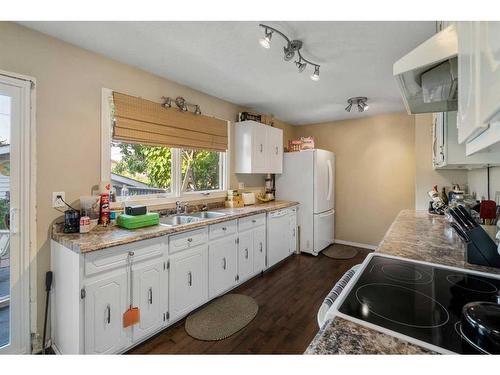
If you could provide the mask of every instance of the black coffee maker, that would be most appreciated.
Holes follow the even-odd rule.
[[[79,232],[80,220],[80,214],[78,211],[71,208],[71,209],[66,210],[64,213],[64,233],[77,233]]]

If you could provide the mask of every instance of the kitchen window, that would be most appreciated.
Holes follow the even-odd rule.
[[[116,192],[118,200],[139,201],[149,204],[160,204],[172,202],[176,200],[194,200],[209,197],[223,196],[227,185],[227,152],[222,152],[220,147],[213,149],[198,147],[168,147],[168,142],[162,145],[148,139],[126,139],[128,123],[125,123],[121,135],[116,136],[113,126],[113,104],[112,100],[113,91],[103,88],[102,137],[102,165],[101,170],[102,180],[110,180]],[[143,134],[133,133],[136,138]],[[190,113],[184,116],[192,116]]]

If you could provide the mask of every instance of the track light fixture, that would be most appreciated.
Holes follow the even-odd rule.
[[[202,114],[200,106],[196,104],[189,103],[182,97],[177,97],[174,102],[181,112],[188,112],[189,108],[190,107],[194,108],[192,112],[196,115],[200,115]],[[162,101],[161,106],[165,108],[171,108],[172,106],[172,98],[168,97],[161,97]]]
[[[297,53],[299,59],[294,62],[297,66],[299,73],[303,72],[308,65],[314,66],[314,73],[310,76],[313,81],[319,81],[319,71],[320,65],[312,62],[304,58],[301,53],[300,50],[303,44],[301,40],[291,40],[284,34],[278,30],[269,26],[263,24],[259,24],[260,27],[264,28],[265,33],[264,37],[259,39],[259,42],[263,48],[269,49],[271,45],[271,39],[274,32],[281,36],[285,40],[287,44],[283,48],[285,61],[291,61]]]
[[[363,112],[368,110],[370,106],[366,103],[368,99],[366,98],[368,97],[352,97],[347,100],[348,104],[348,106],[344,109],[348,112],[351,112],[353,104],[357,106],[358,112]]]

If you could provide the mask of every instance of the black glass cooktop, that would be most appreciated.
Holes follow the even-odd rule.
[[[341,313],[454,352],[466,354],[479,353],[480,351],[470,345],[460,332],[460,325],[462,308],[467,302],[479,301],[500,302],[500,280],[436,266],[374,255],[364,269],[356,283],[350,290],[338,309]]]

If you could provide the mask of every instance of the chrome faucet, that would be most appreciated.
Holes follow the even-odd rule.
[[[187,208],[187,204],[183,202],[179,201],[177,201],[176,204],[176,214],[179,214],[186,213]]]

